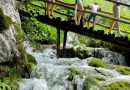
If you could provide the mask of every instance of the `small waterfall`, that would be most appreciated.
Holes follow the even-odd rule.
[[[94,54],[95,57],[100,58],[104,60],[108,63],[111,64],[122,65],[126,65],[125,59],[124,56],[119,53],[110,51],[110,50],[102,48],[90,48]]]
[[[122,65],[126,65],[125,58],[122,54],[115,52],[108,50],[110,49],[104,48],[97,48],[87,47],[84,45],[78,45],[73,48],[76,50],[80,48],[82,50],[86,50],[92,53],[93,55],[93,57],[99,58],[104,60],[108,63],[111,64]]]
[[[83,83],[86,77],[87,76],[91,76],[91,77],[96,75],[98,77],[102,78],[107,81],[109,81],[119,79],[123,79],[130,78],[130,76],[124,76],[119,73],[118,72],[114,70],[110,70],[101,68],[97,68],[91,67],[87,65],[87,60],[92,58],[84,59],[85,60],[81,60],[77,58],[62,58],[58,59],[55,54],[56,52],[57,51],[49,48],[47,48],[42,51],[35,51],[34,53],[34,50],[30,48],[28,48],[27,51],[28,53],[33,55],[36,59],[38,63],[34,68],[31,74],[30,79],[23,79],[23,80],[19,82],[20,90],[83,90]],[[100,71],[102,73],[100,73],[96,71]],[[122,77],[123,78],[118,78],[118,77]],[[93,51],[92,49],[91,51]],[[70,77],[71,76],[73,77]]]
[[[71,44],[71,43],[76,42],[78,44],[79,44],[79,40],[77,35],[75,33],[69,32],[68,31],[67,43],[67,44]],[[74,45],[72,45],[72,46],[73,46]]]

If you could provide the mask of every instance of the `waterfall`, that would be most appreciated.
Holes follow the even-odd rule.
[[[80,50],[85,50],[90,52],[94,55],[92,56],[98,58],[105,60],[107,63],[111,64],[122,65],[126,65],[125,58],[122,54],[115,52],[108,50],[110,49],[104,48],[100,48],[86,47],[86,46],[82,44],[83,45],[78,45],[73,48],[76,50],[78,50],[80,47]]]
[[[114,70],[110,70],[101,68],[96,68],[96,71],[94,67],[91,67],[87,65],[87,60],[91,58],[81,60],[77,58],[62,58],[58,59],[56,56],[56,50],[50,49],[52,48],[48,48],[38,51],[39,50],[34,51],[32,48],[28,48],[27,51],[28,53],[33,55],[36,59],[38,63],[34,68],[31,74],[30,79],[24,79],[17,83],[19,83],[20,90],[83,90],[83,83],[87,75],[88,76],[94,76],[102,78],[102,79],[111,82],[112,80],[123,79],[121,80],[125,79],[130,78],[130,76],[124,76],[119,73],[118,72]],[[103,73],[104,74],[97,72],[97,70]],[[78,73],[75,73],[76,72]],[[120,77],[122,78],[119,78]]]

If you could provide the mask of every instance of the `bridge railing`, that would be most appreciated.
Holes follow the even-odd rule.
[[[98,16],[112,20],[118,21],[124,23],[124,24],[128,24],[129,26],[130,22],[126,21],[126,20],[130,20],[130,18],[129,18],[122,16],[120,17],[125,20],[120,20],[113,18],[112,15],[113,14],[105,11],[98,11],[101,13],[94,13]],[[75,10],[75,6],[74,8],[75,4],[70,4],[63,2],[59,1],[55,2],[55,3],[44,0],[42,1],[45,3],[47,3],[48,2],[53,4],[59,6],[72,10]],[[53,11],[55,12],[62,15],[69,17],[73,17],[73,15],[66,14],[58,11],[56,10]],[[106,28],[110,28],[111,27],[102,24],[96,23],[96,25]],[[30,4],[37,7],[42,8],[46,10],[46,7],[42,6],[37,6],[39,5]],[[80,12],[88,13],[92,13],[88,8],[87,10],[82,11]],[[129,32],[122,30],[121,31],[127,34],[130,34],[130,32]],[[121,5],[125,5],[126,4],[121,3]],[[111,0],[107,0],[105,1],[110,1],[111,3]],[[126,6],[130,7],[129,5],[126,5]],[[117,2],[112,2],[115,3],[119,3]],[[111,15],[111,16],[107,16],[107,15]]]

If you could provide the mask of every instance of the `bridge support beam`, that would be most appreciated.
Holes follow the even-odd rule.
[[[60,51],[60,30],[61,29],[57,28],[57,56],[59,59]]]
[[[65,53],[66,46],[67,36],[67,32],[69,31],[64,31],[64,35],[63,46],[63,51],[62,56],[65,57],[66,51]]]

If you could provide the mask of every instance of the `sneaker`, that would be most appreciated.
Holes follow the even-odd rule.
[[[108,34],[112,34],[112,30],[111,32],[110,30]]]
[[[115,36],[116,37],[118,37],[125,36],[124,33],[123,33],[120,31],[116,33]]]

